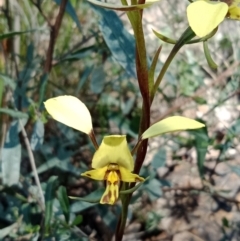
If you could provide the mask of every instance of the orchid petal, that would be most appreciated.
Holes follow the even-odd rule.
[[[107,186],[105,191],[100,201],[101,204],[108,204],[112,205],[118,200],[119,192],[120,179],[117,172],[115,171],[110,171],[107,176],[107,178],[106,182]]]
[[[61,96],[49,99],[45,102],[44,103],[45,107],[48,112],[53,118],[54,119],[68,126],[85,133],[88,134],[91,132],[92,128],[92,123],[91,116],[89,111],[83,102],[82,102],[77,98],[73,96]]]
[[[142,139],[146,139],[152,137],[153,137],[167,133],[178,131],[186,130],[191,129],[196,129],[204,127],[205,125],[199,122],[192,119],[180,116],[171,116],[173,117],[169,117],[158,122],[149,127],[142,135]]]
[[[236,6],[232,6],[230,7],[229,8],[228,12],[228,16],[230,19],[239,20],[240,20],[240,7]]]
[[[87,171],[81,174],[81,176],[89,177],[90,178],[96,180],[104,180],[105,178],[106,172],[108,167],[106,165],[105,167],[93,170]]]
[[[228,6],[227,4],[223,2],[219,2],[199,0],[192,3],[187,7],[187,15],[189,23],[190,26],[197,36],[202,37],[206,36],[208,34],[216,28],[224,19],[225,18],[228,11]]]
[[[119,166],[119,168],[121,176],[121,181],[126,182],[139,182],[144,181],[144,178],[143,178],[136,174],[131,173],[130,171],[123,167]]]
[[[101,144],[98,149],[95,153],[93,157],[92,163],[92,167],[95,169],[101,168],[111,163],[113,164],[117,164],[120,166],[124,167],[130,171],[134,170],[133,169],[133,158],[130,152],[127,144],[126,137],[125,135],[113,135],[109,136],[105,136],[103,139]]]

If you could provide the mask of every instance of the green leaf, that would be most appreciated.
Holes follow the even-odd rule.
[[[83,219],[82,215],[77,215],[73,221],[71,225],[71,226],[75,226],[80,224],[81,223]]]
[[[197,164],[199,172],[199,173],[202,179],[204,176],[204,167],[205,157],[207,152],[209,140],[206,127],[200,130],[195,130],[191,133],[193,133],[195,137],[195,146],[197,154]]]
[[[204,53],[208,64],[210,68],[215,69],[217,69],[218,66],[214,61],[211,56],[208,46],[207,41],[204,41],[203,43]]]
[[[165,165],[166,159],[166,150],[164,148],[160,148],[154,156],[151,163],[152,167],[158,169],[156,168],[163,167]]]
[[[156,36],[157,37],[161,40],[167,43],[174,44],[178,43],[177,42],[177,40],[171,39],[165,36],[154,30],[152,30],[153,32]]]
[[[222,225],[225,227],[229,228],[230,227],[228,219],[225,217],[223,217],[222,220]]]
[[[57,192],[58,199],[60,203],[62,210],[63,214],[64,214],[67,225],[69,222],[70,213],[69,206],[69,202],[66,190],[66,188],[62,186],[60,186]]]
[[[75,197],[69,196],[70,199],[80,200],[81,201],[91,203],[99,203],[102,196],[104,192],[104,188],[101,188],[97,190],[84,197]]]
[[[37,30],[27,30],[25,31],[20,31],[12,32],[1,34],[0,35],[0,40],[1,40],[14,37],[14,36],[23,34],[35,31]]]
[[[216,33],[218,28],[215,28],[212,32],[204,37],[195,39],[193,40],[189,40],[191,41],[186,42],[186,44],[192,44],[202,42],[207,40],[214,36]],[[171,44],[176,44],[177,42],[177,40],[173,39],[170,38],[165,36],[154,30],[152,30],[157,37],[163,41],[168,43]]]
[[[11,109],[5,108],[0,108],[0,113],[4,113],[10,115],[12,117],[21,119],[24,118],[26,118],[24,119],[28,118],[28,114],[23,112]]]
[[[92,5],[91,6],[94,10],[100,17],[99,27],[102,33],[104,39],[107,45],[111,52],[113,57],[126,71],[132,77],[136,78],[135,59],[135,40],[133,36],[126,30],[122,22],[119,17],[114,11],[108,10]]]
[[[152,179],[148,181],[150,182],[148,182],[143,186],[143,190],[147,192],[150,199],[151,200],[153,201],[157,199],[162,196],[162,191],[161,186],[162,186],[160,182],[155,178]]]
[[[98,204],[100,202],[96,203],[92,203],[83,201],[80,201],[76,202],[72,204],[70,210],[72,211],[70,212],[76,213],[81,212],[89,208]]]
[[[34,124],[33,130],[30,142],[31,147],[33,151],[38,150],[39,150],[43,143],[44,135],[44,126],[42,121],[41,120],[37,120]]]
[[[106,75],[105,71],[104,73],[103,65],[102,65],[95,67],[92,73],[90,84],[90,88],[92,92],[96,94],[100,94],[103,91]]]
[[[19,144],[15,146],[10,148],[3,148],[1,152],[2,152],[2,157],[1,155],[2,163],[2,180],[4,185],[10,186],[18,183],[20,175],[20,171],[21,153],[21,145]]]
[[[60,159],[57,157],[52,157],[46,162],[39,166],[37,169],[38,174],[44,173],[44,172],[48,171],[53,168],[57,168],[60,170],[65,171],[63,172],[68,172],[77,176],[79,176],[79,172],[84,171],[79,168],[77,168],[70,163],[69,158],[69,157],[64,158],[66,159]],[[30,174],[33,175],[33,173]]]
[[[55,196],[55,192],[57,184],[58,183],[57,180],[58,177],[56,176],[51,176],[47,183],[47,185],[45,195],[46,208],[45,213],[45,229],[46,229],[48,233],[48,231],[50,227],[52,217],[53,213],[53,203]]]
[[[43,74],[40,78],[39,88],[39,92],[40,98],[39,96],[38,106],[41,106],[45,97],[46,88],[48,80],[49,75],[47,74],[49,73],[43,73]]]
[[[0,74],[0,76],[4,83],[4,86],[9,86],[13,91],[15,89],[16,85],[15,80],[6,75],[2,74]]]
[[[124,190],[122,190],[118,193],[122,194],[126,194],[133,193],[135,191],[145,183],[150,177],[146,177],[144,181],[139,183],[132,188]]]
[[[21,147],[19,139],[19,131],[20,133],[19,121],[16,120],[12,122],[6,135],[4,146],[1,151],[1,160],[2,176],[2,180],[4,184],[10,186],[18,183],[20,175],[21,150]]]
[[[98,204],[104,192],[104,188],[99,188],[88,195],[84,197],[70,197],[68,198],[75,199],[79,200],[79,201],[72,204],[70,210],[75,213],[76,212],[80,212],[90,207]]]
[[[159,56],[160,52],[161,52],[162,46],[160,46],[155,54],[155,55],[152,61],[148,74],[149,84],[149,89],[151,93],[153,91],[154,83],[154,77],[155,71]]]
[[[75,23],[76,23],[79,30],[82,31],[81,25],[78,17],[75,10],[72,5],[70,1],[68,1],[66,5],[65,11],[69,14]],[[59,5],[61,4],[61,0],[53,0]]]
[[[113,4],[99,1],[93,0],[88,0],[88,2],[93,4],[99,7],[100,7],[113,10],[126,11],[133,11],[140,10],[146,8],[150,6],[156,2],[158,2],[159,1],[154,1],[147,3],[143,4],[129,5],[131,6],[120,5],[116,6],[116,4]]]
[[[79,50],[74,51],[67,55],[57,61],[56,65],[58,65],[66,61],[77,61],[86,57],[88,57],[93,53],[98,51],[97,47],[94,45],[88,47],[82,48]]]
[[[3,240],[4,240],[5,237],[10,234],[15,230],[19,228],[22,222],[22,216],[19,218],[18,218],[17,222],[14,223],[9,226],[6,227],[2,229],[0,229],[0,239]]]
[[[80,78],[76,89],[75,96],[78,96],[80,91],[84,85],[87,81],[94,68],[94,66],[89,66],[85,67],[85,68]]]
[[[192,98],[196,103],[201,105],[206,104],[207,104],[206,98],[205,100],[204,98],[197,96],[193,96],[193,98]]]
[[[146,139],[152,137],[153,137],[167,133],[178,131],[186,130],[191,129],[196,129],[204,127],[205,125],[192,119],[186,118],[187,117],[175,116],[171,116],[173,117],[169,117],[158,122],[149,127],[142,135],[141,139]]]

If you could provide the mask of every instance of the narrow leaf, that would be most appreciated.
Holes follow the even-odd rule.
[[[99,188],[88,195],[84,197],[73,197],[69,196],[69,198],[85,202],[92,203],[99,203],[102,196],[104,192],[104,188]],[[71,209],[73,208],[73,204],[71,208]]]
[[[1,240],[5,240],[4,238],[8,235],[12,233],[15,230],[19,228],[22,222],[22,218],[24,217],[20,216],[17,221],[17,222],[14,223],[9,226],[6,227],[2,229],[0,229],[0,238]]]
[[[20,31],[12,32],[1,34],[0,35],[0,40],[1,40],[14,37],[14,36],[23,34],[35,31],[37,30],[27,30],[25,31]]]
[[[0,74],[1,80],[3,80],[4,84],[4,86],[9,86],[13,91],[15,89],[16,85],[15,80],[6,75],[2,74]]]
[[[218,29],[218,27],[216,27],[212,32],[207,35],[203,37],[188,41],[188,42],[185,43],[187,44],[192,44],[201,42],[205,41],[209,39],[215,35]],[[177,40],[173,39],[170,38],[165,36],[154,30],[152,30],[157,37],[163,41],[168,43],[171,44],[176,44],[177,42]]]
[[[55,192],[57,184],[57,176],[51,176],[47,183],[47,185],[45,195],[46,206],[45,215],[45,224],[44,224],[47,231],[49,230],[52,217],[53,211],[53,203],[55,196]]]
[[[60,203],[62,210],[63,214],[64,214],[67,225],[69,222],[70,213],[69,206],[69,202],[66,190],[66,188],[62,186],[60,186],[57,192],[58,199]]]
[[[40,107],[42,104],[45,97],[46,88],[48,80],[48,75],[49,77],[48,73],[43,73],[40,78],[39,85],[39,92],[40,98],[39,96],[38,106]]]
[[[82,30],[80,22],[75,10],[72,5],[70,1],[68,1],[66,5],[65,11],[68,13],[76,24],[78,28],[81,31]],[[61,4],[61,0],[53,0],[59,5]]]
[[[93,52],[97,52],[97,47],[94,45],[88,47],[82,48],[79,50],[74,51],[60,59],[54,64],[57,65],[58,65],[66,61],[76,61],[82,59],[86,57],[89,57]]]
[[[153,94],[152,91],[153,91],[154,83],[154,75],[156,67],[160,52],[161,52],[162,46],[160,46],[155,54],[155,55],[152,61],[148,74],[149,85],[149,89],[151,93],[152,94]]]
[[[32,150],[39,150],[43,143],[44,135],[44,126],[42,121],[41,120],[37,120],[34,124],[33,132],[31,138],[30,142]]]
[[[151,176],[147,177],[144,181],[139,183],[132,188],[126,190],[122,190],[118,193],[123,194],[127,194],[132,193],[137,190],[137,189],[143,185],[143,183],[145,183],[150,177]]]
[[[18,183],[20,175],[20,171],[21,153],[21,145],[19,144],[15,146],[10,148],[8,148],[4,147],[1,152],[2,154],[2,158],[1,156],[2,162],[2,174],[3,184],[10,186]]]
[[[156,168],[163,167],[165,165],[166,159],[166,149],[162,148],[160,148],[154,156],[152,160],[151,165],[154,167],[152,168],[158,169]]]
[[[192,119],[187,118],[185,117],[177,116],[173,116],[162,120],[156,123],[151,126],[142,134],[142,138],[140,139],[146,139],[148,138],[157,136],[166,133],[184,130],[192,129],[196,129],[204,127],[205,125]]]
[[[145,3],[146,4],[139,4],[127,6],[123,5],[118,5],[104,2],[93,0],[88,0],[88,2],[93,4],[99,7],[100,7],[113,10],[125,11],[134,11],[143,9],[148,7],[157,2],[158,2],[158,0]]]
[[[24,118],[26,118],[24,119],[28,118],[28,114],[23,112],[11,109],[5,108],[0,108],[0,113],[4,113],[10,115],[10,116],[16,118],[21,118],[19,119]]]
[[[6,138],[3,149],[1,151],[1,159],[2,175],[3,183],[6,185],[10,186],[18,183],[20,175],[21,150],[21,146],[19,140],[19,135],[18,135],[20,130],[19,126],[19,122],[16,120],[11,123],[11,124],[7,133]]]
[[[217,65],[212,58],[208,47],[207,41],[204,41],[203,43],[204,53],[207,61],[210,68],[215,69],[217,69],[218,66]]]
[[[95,67],[92,73],[91,79],[90,86],[91,91],[96,94],[100,94],[103,91],[106,75],[105,71],[104,73],[103,65],[102,65]]]
[[[79,82],[76,89],[75,95],[78,95],[80,91],[84,85],[87,81],[90,75],[94,68],[94,66],[87,66],[86,68],[85,66],[84,72],[83,72],[81,77],[80,78]]]
[[[82,215],[77,215],[75,219],[73,221],[71,225],[71,226],[75,226],[80,224],[81,223],[83,219]]]
[[[86,209],[99,203],[100,200],[104,192],[104,190],[103,188],[99,188],[88,195],[82,198],[80,197],[70,197],[68,198],[79,200],[79,201],[72,204],[71,207],[71,212],[80,212]]]
[[[197,164],[199,172],[199,173],[202,179],[204,176],[204,167],[205,157],[207,152],[209,140],[206,127],[202,129],[200,130],[195,130],[191,133],[193,133],[195,137],[195,144],[194,144],[196,149],[197,155]]]
[[[167,37],[152,29],[153,32],[156,36],[157,37],[161,40],[167,43],[174,44],[178,43],[176,42],[178,41]]]

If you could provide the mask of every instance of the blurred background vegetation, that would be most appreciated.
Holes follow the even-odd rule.
[[[130,145],[134,146],[137,137],[142,103],[136,79],[135,62],[135,43],[130,26],[124,13],[99,8],[85,1],[43,0],[0,0],[0,123],[1,127],[0,198],[0,240],[110,240],[114,232],[120,210],[120,203],[113,206],[103,205],[93,202],[101,195],[104,184],[80,177],[80,174],[89,168],[94,150],[86,135],[78,132],[51,119],[44,110],[43,101],[51,97],[61,95],[73,95],[81,99],[88,107],[92,115],[94,129],[99,141],[105,134],[126,134]],[[184,46],[171,65],[166,75],[152,106],[151,120],[152,124],[164,117],[178,114],[203,121],[207,126],[204,130],[184,132],[153,139],[149,142],[148,154],[141,172],[142,177],[151,176],[133,196],[129,211],[129,215],[124,240],[227,241],[240,240],[240,147],[239,136],[240,132],[239,105],[240,90],[239,85],[240,38],[239,23],[226,20],[220,27],[217,33],[209,42],[209,48],[213,58],[218,65],[217,70],[212,70],[205,61],[202,43]],[[149,63],[159,46],[163,46],[157,68],[159,72],[172,46],[159,40],[153,33],[152,29],[176,40],[188,26],[185,11],[187,2],[172,0],[159,2],[148,9],[144,10],[143,20]],[[41,196],[34,177],[31,159],[34,159],[46,203],[45,212],[41,204]],[[92,199],[92,203],[69,199],[68,196],[82,197],[87,196]]]

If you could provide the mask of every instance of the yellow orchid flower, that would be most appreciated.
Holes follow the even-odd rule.
[[[239,3],[240,5],[240,0],[223,0],[219,1],[209,0],[197,0],[190,4],[187,8],[187,13],[188,21],[190,26],[197,36],[201,37],[205,36],[214,30],[226,17],[232,19],[236,20],[240,20],[240,10]]]
[[[110,136],[105,136],[99,148],[95,153],[93,157],[92,163],[92,167],[94,169],[81,174],[83,176],[89,177],[96,180],[106,180],[106,189],[99,203],[106,204],[114,204],[118,199],[119,193],[119,189],[121,182],[141,182],[145,179],[136,174],[131,173],[133,170],[133,158],[128,148],[126,139],[126,135],[112,135]]]
[[[141,182],[145,180],[137,174],[132,173],[134,167],[134,163],[132,155],[128,147],[125,135],[113,135],[104,137],[100,146],[97,143],[93,132],[91,116],[89,111],[85,105],[77,98],[73,96],[61,96],[49,99],[44,103],[46,109],[53,118],[58,121],[77,130],[81,131],[89,135],[96,149],[92,162],[92,166],[93,170],[87,171],[80,175],[91,178],[95,180],[104,180],[106,183],[106,189],[100,201],[101,204],[109,204],[113,205],[118,199],[121,182]],[[204,127],[204,124],[191,119],[179,116],[172,116],[158,122],[149,127],[141,136],[132,152],[133,154],[142,140],[167,133],[190,129],[196,129]]]
[[[102,180],[106,181],[106,189],[100,201],[101,204],[108,204],[113,205],[118,199],[121,182],[141,182],[145,179],[136,174],[131,173],[134,167],[134,161],[127,145],[126,136],[124,135],[112,135],[104,137],[100,146],[94,145],[97,149],[93,157],[92,164],[93,170],[87,171],[80,175],[91,178],[95,180]],[[60,96],[58,97],[49,99],[44,103],[46,109],[54,119],[66,125],[83,132],[89,135],[92,140],[93,132],[90,112],[85,105],[77,98],[73,96]]]

